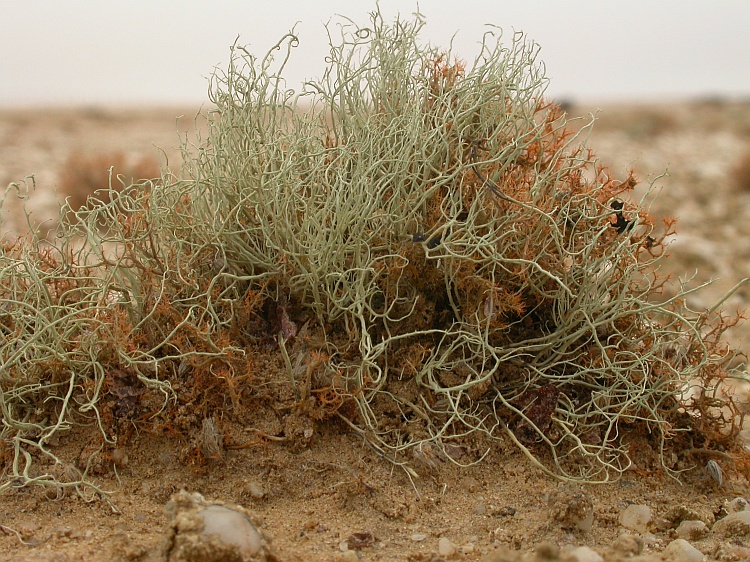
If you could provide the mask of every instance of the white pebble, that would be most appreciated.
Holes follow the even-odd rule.
[[[576,526],[579,530],[585,533],[589,532],[593,526],[594,518],[594,513],[592,508],[586,512],[585,516],[580,518],[572,516],[571,520]]]
[[[359,558],[355,550],[348,550],[344,551],[340,557],[341,562],[358,562]]]
[[[676,530],[677,537],[687,540],[698,540],[704,537],[708,534],[708,528],[703,521],[695,520],[685,520],[680,523]]]
[[[626,528],[641,533],[645,533],[648,529],[649,524],[652,519],[652,513],[650,508],[646,505],[631,505],[621,512],[619,519],[621,525]]]
[[[259,533],[252,523],[240,512],[218,505],[210,505],[197,513],[203,519],[204,527],[203,533],[207,535],[213,535],[220,539],[223,543],[236,546],[243,555],[252,556],[258,553],[262,547],[262,539]]]
[[[253,499],[262,499],[265,495],[265,490],[259,482],[255,481],[251,481],[246,484],[246,490]]]
[[[449,539],[445,537],[441,537],[438,542],[438,554],[442,557],[450,557],[455,554],[457,549],[455,544],[452,543]]]
[[[747,500],[741,497],[737,497],[727,503],[726,507],[727,513],[735,513],[750,510],[750,506]]]
[[[613,549],[629,557],[640,554],[642,552],[644,544],[642,538],[639,536],[627,533],[623,533],[613,543]]]
[[[703,562],[705,558],[704,554],[697,549],[684,539],[676,539],[667,546],[662,555],[665,561],[684,562]]]
[[[603,557],[598,553],[590,548],[585,546],[581,546],[569,551],[566,556],[566,560],[570,560],[570,562],[603,562]]]
[[[412,541],[419,542],[424,541],[427,537],[427,535],[422,533],[412,534],[411,539]]]
[[[729,538],[733,536],[745,536],[750,535],[750,511],[741,511],[731,514],[715,522],[712,528],[712,533],[725,538]]]

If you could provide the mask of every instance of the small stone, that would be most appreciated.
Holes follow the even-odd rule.
[[[111,535],[112,542],[110,546],[112,554],[116,553],[116,558],[123,560],[142,560],[148,549],[144,545],[140,544],[132,538],[128,532],[116,532]]]
[[[671,508],[665,515],[665,520],[671,522],[671,528],[676,528],[681,521],[690,520],[699,520],[704,522],[707,526],[711,527],[715,521],[713,513],[710,511],[705,509],[701,510],[693,506],[689,507],[682,505]]]
[[[671,542],[665,549],[662,555],[665,562],[703,562],[705,559],[704,555],[687,541],[680,538]]]
[[[736,545],[731,545],[725,544],[723,550],[722,559],[729,560],[734,560],[738,561],[743,560],[745,561],[750,560],[750,548],[742,546]]]
[[[727,503],[726,508],[727,513],[730,514],[750,510],[750,505],[746,499],[741,497],[737,497]]]
[[[592,508],[587,511],[582,517],[575,516],[571,516],[571,521],[573,522],[577,529],[584,533],[586,533],[591,530],[594,520],[594,513]]]
[[[480,503],[475,506],[474,510],[475,514],[480,515],[485,515],[487,510],[485,505],[486,504]]]
[[[652,519],[652,513],[650,508],[646,505],[631,505],[621,512],[619,519],[621,525],[626,528],[640,533],[644,533],[648,531],[649,524]]]
[[[687,520],[680,523],[676,530],[677,537],[687,540],[699,540],[708,534],[709,530],[704,522],[696,520]]]
[[[359,562],[359,558],[355,550],[346,550],[339,557],[340,562]]]
[[[573,495],[569,502],[567,513],[569,522],[577,529],[585,533],[591,530],[594,519],[594,510],[592,501],[586,494],[579,493]]]
[[[725,538],[729,538],[733,536],[743,536],[750,535],[750,511],[741,511],[731,514],[715,522],[712,529],[712,534]]]
[[[617,538],[613,544],[612,548],[622,554],[629,556],[637,555],[641,553],[643,549],[643,542],[641,538],[628,533],[624,533]]]
[[[204,526],[203,534],[217,536],[223,543],[236,546],[243,555],[252,556],[256,555],[262,549],[262,539],[256,528],[242,513],[220,505],[210,505],[198,512],[198,516],[202,518]]]
[[[270,545],[271,537],[260,529],[260,524],[252,514],[240,506],[230,506],[217,502],[209,502],[199,493],[189,493],[183,490],[172,496],[166,506],[166,512],[169,519],[169,532],[165,546],[165,559],[169,562],[186,562],[190,560],[199,560],[203,562],[217,562],[221,560],[251,560],[259,562],[277,558]]]
[[[245,487],[248,494],[254,499],[260,499],[264,498],[266,493],[264,487],[259,482],[255,481],[247,482]]]
[[[582,490],[565,486],[561,486],[549,495],[548,502],[551,508],[554,519],[560,522],[563,529],[576,530],[586,533],[591,530],[594,520],[594,508],[592,500]]]
[[[349,550],[360,550],[372,546],[375,542],[375,537],[373,533],[369,531],[361,531],[351,534],[346,540],[347,545]]]
[[[422,533],[416,533],[411,536],[411,540],[415,542],[419,542],[424,541],[427,537],[427,535]]]
[[[562,558],[567,562],[603,562],[604,560],[600,554],[590,548],[585,546],[581,546],[567,552]]]
[[[52,533],[59,538],[71,538],[73,535],[73,529],[68,526],[62,526],[56,528]]]
[[[448,558],[452,556],[456,553],[457,549],[456,545],[446,537],[441,537],[438,542],[438,553],[441,557]]]

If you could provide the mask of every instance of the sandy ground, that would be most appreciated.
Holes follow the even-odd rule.
[[[41,489],[20,489],[3,494],[0,504],[0,559],[37,561],[162,560],[169,536],[165,504],[181,489],[249,509],[268,533],[281,560],[514,560],[499,554],[505,548],[520,555],[537,550],[539,560],[571,559],[573,547],[587,545],[613,561],[641,551],[656,557],[677,535],[676,527],[684,519],[702,520],[709,526],[726,512],[726,503],[736,496],[750,497],[747,467],[724,466],[726,482],[720,487],[701,466],[685,473],[681,484],[644,463],[615,484],[583,487],[556,482],[532,466],[511,443],[496,443],[483,463],[463,470],[446,463],[419,469],[420,477],[414,480],[376,455],[340,422],[317,425],[307,447],[297,448],[271,441],[259,446],[229,451],[207,464],[191,463],[187,454],[195,435],[142,433],[100,459],[96,479],[103,489],[113,491],[108,500],[86,501],[71,491],[52,498]],[[647,199],[654,214],[678,217],[678,233],[663,267],[677,276],[692,277],[694,285],[716,278],[716,282],[690,298],[696,310],[708,307],[750,272],[750,193],[735,188],[733,170],[750,150],[750,104],[707,100],[675,104],[572,107],[570,115],[597,114],[599,120],[589,143],[617,177],[633,167],[643,181],[636,196],[644,196],[651,180],[656,190]],[[27,202],[36,224],[54,224],[62,198],[60,179],[70,153],[111,154],[121,150],[133,162],[145,156],[175,166],[179,163],[179,132],[191,129],[197,108],[124,110],[90,109],[0,111],[0,184],[5,185],[34,173],[37,187]],[[742,560],[750,557],[750,537],[741,529],[727,536],[711,533],[690,541],[711,560]],[[620,513],[632,504],[649,506],[654,514],[645,531],[623,535]],[[74,459],[88,451],[96,437],[93,430],[85,430],[54,445],[61,456]],[[741,349],[750,350],[750,324],[732,329],[728,339]],[[15,202],[4,214],[3,231],[23,229]],[[573,512],[582,503],[594,514],[592,528],[578,524]],[[741,288],[726,302],[729,310],[747,305],[750,288]],[[262,403],[249,403],[249,415],[261,416]],[[279,424],[268,409],[262,423]]]

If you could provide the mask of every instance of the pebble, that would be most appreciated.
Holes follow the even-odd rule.
[[[553,512],[553,517],[562,524],[563,529],[573,530],[577,530],[585,533],[591,530],[594,522],[594,508],[593,503],[589,496],[579,489],[566,486],[562,486],[548,495],[548,504]]]
[[[679,538],[687,540],[700,540],[708,534],[709,530],[705,523],[703,521],[695,520],[687,520],[680,523],[676,530],[676,533]]]
[[[452,556],[456,553],[457,549],[456,545],[446,537],[441,537],[438,542],[438,554],[442,557],[448,558]]]
[[[590,548],[585,546],[581,546],[573,549],[566,554],[566,560],[573,562],[603,562],[604,560],[600,554]]]
[[[652,513],[650,508],[646,505],[631,505],[621,512],[619,519],[621,525],[626,528],[640,533],[644,533],[648,531],[649,524],[652,519]]]
[[[342,562],[358,562],[359,558],[355,550],[348,550],[343,552],[342,552],[338,559]]]
[[[246,556],[254,556],[262,549],[262,538],[256,529],[244,515],[232,509],[219,505],[210,505],[198,512],[204,523],[203,534],[217,536],[223,543],[236,546],[241,553]]]
[[[745,498],[737,497],[727,503],[726,508],[727,513],[731,514],[750,510],[750,506]]]
[[[172,495],[166,507],[166,512],[169,519],[169,531],[165,547],[167,562],[189,562],[197,560],[204,562],[217,562],[229,560],[251,560],[259,562],[278,559],[270,545],[271,537],[260,529],[260,524],[255,516],[241,506],[230,506],[220,502],[206,500],[200,493],[190,493],[184,490]]]
[[[422,533],[416,533],[411,536],[411,540],[417,542],[419,542],[424,541],[427,537],[427,535]]]
[[[248,494],[254,499],[260,499],[264,498],[266,493],[264,487],[259,482],[255,481],[250,481],[246,483],[245,488]]]
[[[594,508],[591,499],[585,494],[578,493],[573,495],[568,504],[567,514],[569,522],[573,524],[575,528],[585,533],[591,530],[594,520]]]
[[[724,559],[729,560],[746,560],[744,561],[750,560],[750,548],[742,546],[736,545],[724,545],[723,551],[722,555]]]
[[[594,520],[594,514],[593,507],[584,512],[584,515],[580,516],[571,516],[571,520],[575,525],[577,529],[585,533],[591,530]]]
[[[703,562],[705,559],[704,555],[687,541],[680,538],[673,541],[667,546],[662,555],[662,558],[667,562]]]
[[[712,529],[712,534],[724,538],[729,538],[735,536],[743,536],[750,535],[750,511],[740,511],[728,515],[724,518],[715,522]]]
[[[55,529],[54,533],[57,537],[61,537],[70,538],[73,534],[73,530],[71,527],[67,526],[62,526]]]
[[[643,549],[643,542],[640,537],[627,533],[623,533],[613,543],[612,548],[622,554],[629,556],[637,555],[641,553]]]

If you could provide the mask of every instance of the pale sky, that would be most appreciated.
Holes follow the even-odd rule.
[[[207,101],[208,77],[216,66],[224,67],[229,59],[229,47],[236,40],[260,56],[296,23],[301,46],[294,50],[286,84],[296,89],[304,79],[322,75],[328,45],[324,24],[340,13],[365,26],[376,2],[352,0],[127,0],[0,0],[0,107],[38,105],[200,104]],[[421,40],[446,48],[455,32],[454,52],[472,61],[486,24],[500,26],[509,36],[513,30],[522,31],[542,48],[539,59],[545,63],[550,84],[547,92],[551,97],[594,101],[617,100],[664,100],[689,97],[722,96],[750,98],[750,0],[421,0],[418,5],[427,22]],[[417,9],[417,2],[380,0],[381,11],[388,22],[399,13],[407,17]]]

